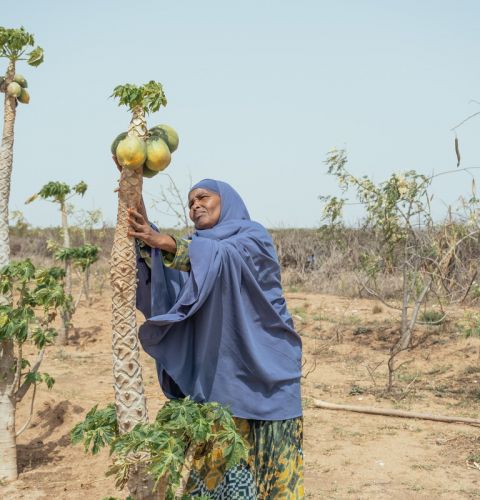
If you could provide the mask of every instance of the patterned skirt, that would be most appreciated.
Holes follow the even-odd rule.
[[[236,418],[237,429],[250,445],[248,461],[226,470],[221,453],[214,450],[211,454],[194,461],[187,487],[187,494],[193,497],[201,496],[216,500],[275,500],[280,499],[293,500],[304,499],[302,442],[303,440],[303,418],[298,418],[281,421],[271,421],[249,420]]]

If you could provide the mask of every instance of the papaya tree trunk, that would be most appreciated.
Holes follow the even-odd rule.
[[[14,344],[12,340],[8,340],[0,343],[0,480],[16,480],[18,476],[17,465],[15,419],[16,402],[13,388],[15,367]]]
[[[0,148],[0,268],[8,264],[10,257],[9,228],[9,202],[11,179],[13,161],[14,129],[16,113],[16,98],[10,97],[5,91],[4,110],[4,122],[1,147]],[[10,60],[5,79],[5,88],[13,80],[15,72],[15,62]]]
[[[121,173],[118,195],[118,212],[111,257],[112,313],[112,339],[114,387],[117,418],[120,433],[130,432],[136,424],[148,422],[148,418],[140,358],[136,316],[136,285],[137,277],[135,239],[128,236],[127,208],[137,208],[140,202],[143,182],[142,172],[124,168]],[[128,486],[132,497],[136,500],[157,499],[159,494],[152,493],[153,483],[141,467],[131,474]],[[128,134],[146,138],[147,130],[144,111],[137,107],[133,112]]]
[[[14,343],[11,339],[0,343],[0,479],[13,480],[18,478],[15,431],[15,412],[16,406],[14,397],[12,397],[11,392],[15,362],[14,351]],[[4,122],[0,152],[0,268],[8,265],[10,258],[9,225],[9,200],[13,159],[14,129],[16,113],[16,99],[5,92],[4,109]],[[15,61],[10,61],[5,78],[4,90],[13,79],[15,72]],[[5,303],[9,301],[8,297],[1,296],[0,302]]]
[[[62,318],[62,323],[59,329],[57,340],[58,345],[67,345],[71,326],[71,310],[66,308],[62,312],[61,316]],[[63,248],[70,248],[70,240],[68,223],[67,208],[65,201],[62,201],[60,205],[62,225],[63,241]],[[68,258],[65,262],[65,280],[64,285],[66,294],[71,296],[72,292],[72,287],[71,264]]]

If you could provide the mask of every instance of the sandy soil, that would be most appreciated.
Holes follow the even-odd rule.
[[[419,333],[422,345],[401,357],[403,365],[398,372],[395,392],[388,396],[384,394],[386,371],[385,361],[392,338],[397,335],[395,315],[373,301],[296,293],[287,295],[289,306],[304,341],[305,475],[307,498],[340,499],[480,499],[480,471],[473,462],[480,459],[480,439],[478,429],[470,426],[315,409],[312,402],[316,398],[333,402],[407,409],[431,413],[480,417],[480,363],[477,357],[477,346],[459,333],[456,322],[465,312],[459,309],[451,312],[451,321],[440,326],[423,328]],[[104,476],[109,463],[108,451],[94,457],[83,454],[83,447],[70,445],[69,432],[94,404],[105,404],[113,400],[110,345],[110,307],[109,296],[97,297],[92,308],[80,307],[75,316],[75,334],[69,347],[50,347],[42,368],[56,378],[56,384],[51,391],[41,387],[38,393],[31,427],[20,436],[18,443],[20,478],[16,483],[0,485],[0,499],[65,499],[100,500],[106,496],[126,497],[116,491],[112,479]],[[143,355],[145,381],[150,413],[154,414],[162,403],[152,361]],[[17,422],[20,427],[28,416],[29,400],[19,405]]]

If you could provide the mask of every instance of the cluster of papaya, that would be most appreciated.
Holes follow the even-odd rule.
[[[165,169],[171,163],[171,154],[177,149],[179,142],[179,138],[177,133],[172,127],[162,124],[149,129],[146,141],[139,138],[126,132],[121,133],[116,137],[111,146],[111,153],[115,155],[118,162],[124,168],[136,169],[143,166],[143,176],[149,178],[154,176]]]
[[[28,104],[30,101],[30,96],[27,90],[28,85],[27,80],[23,76],[19,74],[15,74],[13,81],[8,84],[5,90],[8,95],[17,99],[20,103],[24,104]],[[4,77],[0,77],[0,87],[3,86],[5,79]]]

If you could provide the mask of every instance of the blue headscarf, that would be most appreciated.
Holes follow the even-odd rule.
[[[191,189],[203,188],[219,194],[221,199],[221,214],[218,222],[213,228],[194,231],[189,248],[191,270],[188,274],[163,267],[162,252],[153,248],[151,273],[139,257],[137,304],[148,319],[140,328],[139,336],[143,347],[156,361],[159,378],[164,393],[171,398],[188,396],[199,402],[216,401],[229,406],[236,417],[266,420],[282,420],[301,416],[300,380],[301,374],[301,339],[295,331],[282,293],[278,261],[270,235],[261,225],[251,220],[244,202],[236,191],[226,183],[205,178]]]

